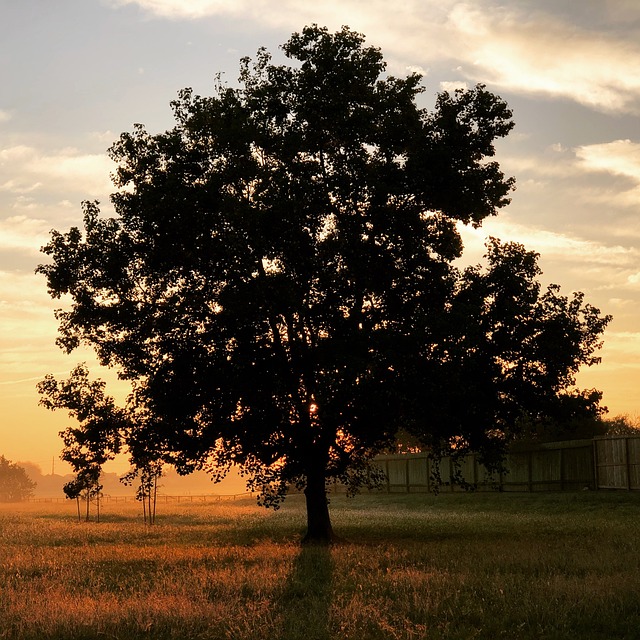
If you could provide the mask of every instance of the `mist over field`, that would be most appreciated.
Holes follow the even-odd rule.
[[[244,481],[236,470],[231,470],[226,478],[221,482],[216,484],[212,482],[209,475],[203,471],[197,471],[188,476],[179,476],[172,468],[161,478],[158,489],[159,495],[183,496],[196,495],[230,495],[244,493],[246,489]],[[28,461],[17,463],[25,469],[29,478],[37,484],[34,493],[34,498],[64,498],[63,485],[76,477],[72,474],[43,473],[39,465]],[[136,488],[123,484],[120,480],[120,474],[112,472],[105,472],[101,477],[104,496],[133,496]]]

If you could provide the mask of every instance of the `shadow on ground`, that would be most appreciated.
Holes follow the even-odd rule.
[[[322,545],[303,545],[298,556],[294,562],[293,569],[278,604],[282,627],[280,637],[287,640],[330,640],[330,612],[332,593],[332,580],[334,569],[330,547]]]

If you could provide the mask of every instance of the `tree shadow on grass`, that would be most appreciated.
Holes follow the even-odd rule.
[[[334,566],[330,547],[323,545],[303,545],[299,554],[294,563],[292,572],[278,603],[282,624],[280,637],[284,640],[330,640],[330,611],[332,595],[332,582]]]

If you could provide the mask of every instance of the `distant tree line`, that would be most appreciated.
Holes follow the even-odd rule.
[[[33,496],[36,483],[29,478],[25,469],[19,465],[8,460],[4,456],[0,455],[0,502],[18,502],[26,500]]]

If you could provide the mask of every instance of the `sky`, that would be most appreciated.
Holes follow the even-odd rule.
[[[108,391],[122,402],[127,392],[111,371],[100,370],[90,350],[64,354],[55,344],[57,325],[52,312],[64,302],[49,299],[44,278],[33,271],[46,258],[40,251],[53,228],[62,231],[81,224],[81,201],[100,200],[104,215],[109,215],[110,174],[115,168],[105,152],[121,133],[142,122],[150,132],[161,132],[174,126],[169,104],[185,86],[204,96],[212,93],[217,72],[234,85],[240,57],[253,56],[262,45],[279,58],[278,47],[307,24],[316,23],[337,32],[343,24],[366,35],[368,45],[380,47],[393,76],[419,71],[424,77],[424,106],[431,107],[438,92],[482,83],[506,100],[513,110],[516,127],[497,147],[497,158],[506,175],[516,176],[517,186],[510,205],[478,229],[464,229],[465,261],[479,262],[487,236],[520,242],[541,254],[542,283],[558,283],[565,294],[583,290],[587,301],[614,317],[606,332],[601,364],[579,373],[579,387],[602,389],[611,416],[640,412],[640,3],[635,0],[405,0],[391,4],[383,0],[32,0],[0,0],[0,453],[11,460],[36,462],[47,472],[61,469],[59,431],[71,424],[65,413],[50,413],[39,406],[35,385],[48,373],[65,378],[78,362],[87,362],[93,375],[108,380]]]

